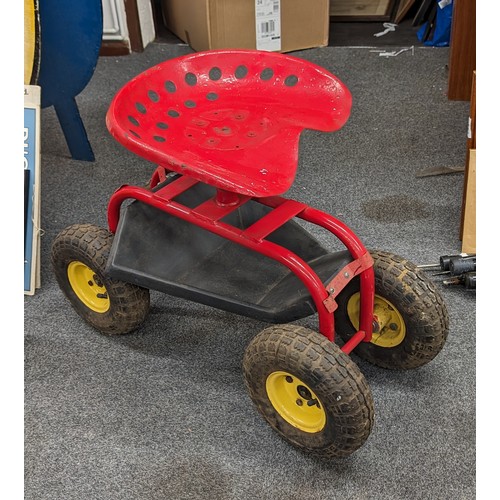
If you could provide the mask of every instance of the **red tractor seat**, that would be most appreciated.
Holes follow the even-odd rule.
[[[338,130],[347,121],[351,106],[351,93],[337,78],[319,66],[298,58],[277,53],[252,50],[215,50],[191,54],[163,62],[140,74],[125,85],[115,96],[107,113],[106,122],[110,133],[128,149],[151,162],[218,188],[249,196],[262,197],[283,194],[292,185],[297,167],[299,137],[302,130],[306,128],[328,132]]]

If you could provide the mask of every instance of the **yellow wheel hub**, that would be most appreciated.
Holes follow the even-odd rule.
[[[401,315],[395,306],[389,301],[375,294],[374,307],[374,317],[377,326],[374,330],[372,337],[371,343],[381,347],[390,348],[399,345],[404,339],[406,335],[406,325]],[[359,329],[360,296],[359,291],[349,299],[347,306],[347,310],[349,318],[355,329]]]
[[[78,261],[73,261],[68,265],[67,272],[69,282],[73,290],[81,302],[87,307],[97,313],[105,313],[110,308],[110,302],[107,291],[100,279],[94,271],[86,265]]]
[[[305,432],[314,433],[321,431],[324,427],[326,423],[326,414],[322,404],[315,394],[303,381],[291,374],[283,371],[271,372],[266,381],[266,388],[267,394],[274,408],[283,419],[293,426]]]

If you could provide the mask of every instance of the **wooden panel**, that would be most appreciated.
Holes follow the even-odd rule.
[[[392,0],[330,0],[330,16],[337,18],[354,18],[358,17],[367,18],[377,18],[389,16],[391,6],[393,2]]]
[[[117,41],[115,40],[123,41],[127,38],[126,25],[126,17],[124,7],[123,0],[102,0],[103,24],[103,42],[112,41]]]
[[[473,71],[471,86],[470,110],[467,142],[467,149],[476,149],[476,71]]]
[[[453,100],[469,100],[471,95],[471,90],[472,74],[476,67],[476,4],[475,0],[461,0],[454,3],[453,7],[452,28],[450,42],[449,72],[448,89],[448,99]]]
[[[102,41],[101,48],[99,54],[101,56],[119,56],[126,55],[130,54],[131,50],[129,44],[125,41],[114,40],[112,41]]]
[[[414,4],[416,0],[400,0],[395,16],[394,21],[394,23],[399,24],[405,17],[408,12]]]
[[[460,234],[462,240],[464,236],[464,223],[466,204],[467,188],[470,165],[470,157],[469,153],[471,149],[476,149],[476,73],[474,70],[473,74],[471,86],[470,109],[468,124],[467,143],[466,141],[467,151],[464,180],[461,221]]]
[[[140,23],[138,11],[137,0],[125,0],[125,7],[127,22],[127,26],[129,35],[131,51],[135,52],[142,52],[144,48]]]
[[[469,152],[469,173],[466,188],[466,199],[464,217],[464,225],[462,243],[462,252],[467,253],[476,253],[476,150],[472,148]]]

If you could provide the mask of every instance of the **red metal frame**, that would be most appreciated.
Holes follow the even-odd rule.
[[[290,269],[306,286],[315,304],[318,314],[319,332],[334,342],[334,317],[333,312],[336,308],[335,297],[354,277],[359,275],[361,296],[359,330],[341,349],[348,354],[362,341],[369,342],[372,338],[374,295],[374,279],[373,262],[369,253],[351,229],[333,216],[299,202],[279,196],[256,198],[218,189],[216,196],[191,209],[173,200],[180,194],[194,186],[198,181],[191,177],[181,176],[155,191],[136,186],[122,186],[112,195],[108,207],[108,224],[111,232],[115,233],[118,225],[121,205],[127,199],[135,199],[153,206],[173,216],[177,217],[275,260]],[[342,270],[326,287],[310,266],[301,258],[289,250],[264,238],[295,216],[326,229],[342,242],[351,254],[354,260]],[[251,199],[274,209],[245,230],[220,221],[222,218]],[[152,188],[165,176],[165,170],[159,166],[151,181]]]

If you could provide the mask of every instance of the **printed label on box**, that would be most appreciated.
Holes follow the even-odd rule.
[[[281,51],[281,11],[280,0],[255,0],[256,39],[256,46],[257,50],[276,51]]]

